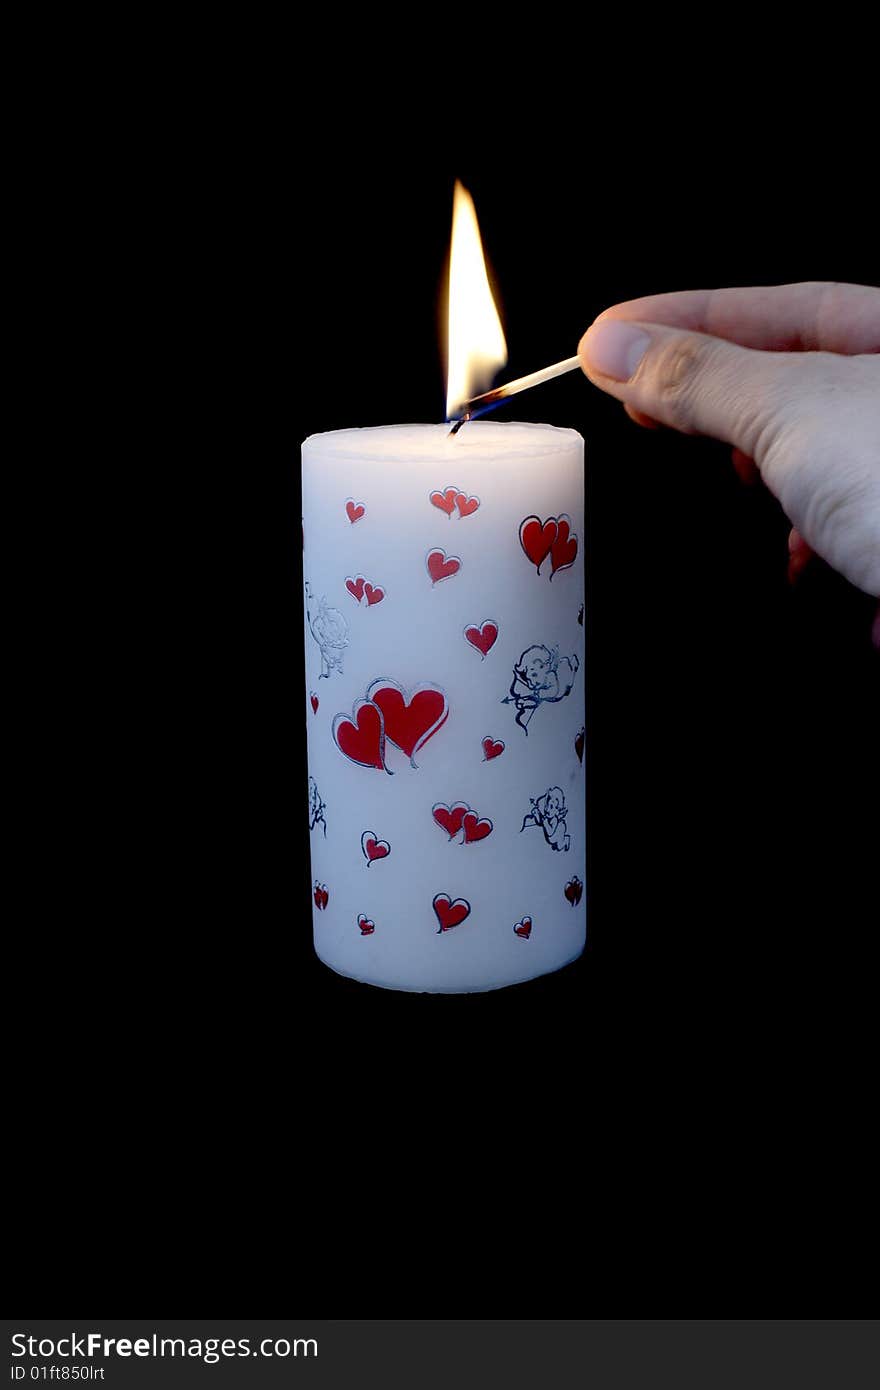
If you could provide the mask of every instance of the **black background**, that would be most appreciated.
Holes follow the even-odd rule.
[[[507,1309],[576,1314],[588,1269],[605,1310],[622,1291],[732,1297],[726,1250],[749,1262],[749,1295],[842,1286],[818,1250],[860,1219],[848,1205],[864,1146],[876,973],[877,658],[870,646],[871,601],[816,563],[793,589],[786,581],[786,521],[765,491],[740,485],[721,445],[641,431],[578,373],[544,386],[497,415],[577,427],[587,440],[588,946],[582,961],[554,977],[483,997],[422,997],[378,991],[335,977],[311,954],[297,451],[306,434],[338,427],[441,418],[444,396],[437,311],[456,175],[472,190],[499,292],[513,376],[571,354],[597,311],[621,299],[668,289],[820,279],[877,282],[876,231],[860,160],[830,159],[780,115],[758,139],[740,129],[716,130],[712,159],[682,161],[648,136],[636,161],[600,137],[520,149],[512,160],[431,139],[425,159],[394,123],[321,144],[271,105],[241,133],[232,119],[207,150],[203,127],[138,207],[144,240],[167,268],[145,396],[124,418],[136,461],[112,489],[79,551],[97,609],[67,637],[76,752],[58,804],[66,834],[59,875],[78,924],[41,962],[38,1012],[28,991],[21,1036],[49,1049],[30,1096],[57,1100],[67,1127],[20,1143],[44,1176],[34,1257],[74,1211],[104,1275],[164,1289],[272,1290],[356,1316],[424,1309],[461,1316],[504,1297]],[[100,809],[81,816],[80,785]]]

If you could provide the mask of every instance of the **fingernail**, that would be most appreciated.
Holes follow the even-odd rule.
[[[639,327],[619,320],[602,320],[591,327],[584,342],[584,351],[588,365],[593,372],[622,382],[627,381],[634,375],[650,343],[650,336]]]

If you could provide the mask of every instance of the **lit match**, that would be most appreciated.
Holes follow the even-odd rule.
[[[456,434],[463,424],[472,419],[477,417],[507,398],[576,369],[580,366],[579,356],[574,356],[538,371],[514,380],[469,400],[460,408],[461,412],[450,432],[450,437]]]

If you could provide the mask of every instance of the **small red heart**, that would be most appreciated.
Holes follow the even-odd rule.
[[[537,516],[529,516],[521,523],[519,535],[521,546],[528,559],[536,565],[539,573],[541,565],[550,553],[558,534],[557,519],[551,518],[542,523]]]
[[[497,740],[493,740],[491,736],[487,736],[482,740],[482,745],[484,753],[484,760],[491,760],[502,754],[505,748],[505,741]]]
[[[362,935],[368,935],[373,934],[375,927],[375,922],[369,919],[363,914],[359,914],[357,920],[360,930]]]
[[[376,604],[382,601],[385,596],[385,590],[379,586],[374,586],[368,582],[364,586],[364,595],[368,605]]]
[[[557,520],[558,532],[551,550],[551,581],[555,574],[572,566],[577,556],[578,544],[577,537],[570,534],[570,520],[565,516],[560,516]]]
[[[448,557],[443,549],[436,549],[429,552],[426,558],[426,564],[427,570],[433,585],[458,573],[461,567],[461,560],[457,557]]]
[[[354,524],[364,516],[365,512],[365,506],[350,499],[346,503],[346,512],[351,523]]]
[[[452,901],[446,893],[436,894],[433,900],[433,907],[439,923],[439,932],[445,932],[460,924],[470,915],[471,908],[469,902],[462,898]]]
[[[478,842],[486,838],[492,833],[493,823],[489,818],[480,818],[474,810],[468,810],[463,819],[464,836],[463,843],[466,844]]]
[[[465,815],[470,809],[466,803],[456,803],[450,807],[443,803],[436,803],[432,809],[433,818],[438,825],[445,830],[451,839],[461,831]]]
[[[316,693],[312,692],[310,694],[310,702],[314,713],[317,713],[319,705],[319,698]]]
[[[455,500],[460,516],[463,518],[472,514],[480,507],[480,500],[476,497],[470,497],[466,494],[462,493],[457,493]]]
[[[314,889],[314,900],[316,907],[320,910],[326,909],[329,898],[329,894],[326,885],[321,885],[316,883]]]
[[[433,491],[430,495],[430,503],[445,513],[450,518],[456,506],[457,488],[453,487],[447,487],[442,491]]]
[[[583,888],[583,884],[577,877],[573,877],[565,886],[564,890],[564,894],[566,898],[572,906],[577,905],[581,899]]]
[[[479,627],[475,625],[470,625],[464,629],[465,639],[482,654],[483,659],[498,638],[498,624],[493,620],[484,620]]]
[[[341,752],[352,761],[360,765],[385,771],[384,752],[385,736],[382,712],[372,701],[357,701],[353,711],[353,718],[343,714],[336,714],[332,726],[332,736]]]
[[[530,937],[532,926],[532,921],[531,917],[524,917],[521,921],[514,926],[513,930],[520,938],[527,939]]]
[[[385,737],[412,760],[416,751],[424,745],[444,724],[448,715],[447,699],[443,691],[435,687],[426,685],[417,689],[409,697],[404,689],[392,680],[380,678],[367,687],[367,696],[379,709],[383,715]]]
[[[388,856],[391,851],[390,843],[384,840],[379,840],[373,831],[364,831],[361,842],[362,850],[367,860],[367,868],[373,862]]]
[[[585,730],[581,729],[576,736],[575,741],[575,749],[579,762],[583,763],[583,759],[585,744]]]
[[[345,584],[347,589],[359,604],[363,598],[365,581],[363,576],[358,576],[355,578],[346,578]]]

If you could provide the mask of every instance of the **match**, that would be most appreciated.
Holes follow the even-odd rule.
[[[456,434],[464,423],[482,414],[507,398],[576,369],[580,366],[579,356],[574,356],[538,371],[514,380],[465,402],[457,419],[450,433],[450,437]]]

